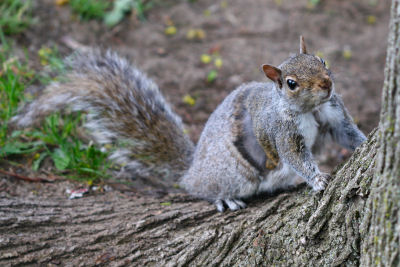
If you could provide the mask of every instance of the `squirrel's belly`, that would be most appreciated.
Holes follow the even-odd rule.
[[[298,184],[299,176],[297,176],[293,169],[289,165],[281,162],[277,168],[268,172],[264,177],[264,178],[259,185],[258,193],[268,192],[272,192],[278,189],[285,189],[291,186]]]
[[[304,137],[306,146],[310,149],[313,145],[315,142],[318,132],[318,124],[314,116],[311,112],[300,115],[297,123],[298,129],[301,135]]]

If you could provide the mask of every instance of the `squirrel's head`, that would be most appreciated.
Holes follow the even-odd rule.
[[[334,87],[330,71],[326,68],[324,60],[314,55],[307,54],[306,48],[303,37],[300,35],[300,53],[289,58],[277,67],[269,65],[263,65],[263,70],[267,77],[276,83],[276,87],[292,106],[293,108],[302,112],[307,112],[328,101],[332,94]]]

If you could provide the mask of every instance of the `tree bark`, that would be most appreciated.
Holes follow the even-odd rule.
[[[349,265],[359,265],[360,247],[363,236],[360,232],[360,226],[370,191],[370,186],[374,172],[374,161],[377,141],[374,133],[368,142],[358,149],[353,156],[338,172],[324,193],[315,194],[305,185],[293,191],[261,197],[250,202],[248,208],[235,212],[217,213],[214,207],[205,202],[196,200],[184,195],[171,195],[161,199],[147,197],[133,198],[117,192],[71,200],[59,199],[39,199],[3,198],[0,202],[0,231],[1,235],[0,256],[0,265],[37,264],[62,264],[71,266],[105,264],[120,266],[127,264],[183,266],[188,265],[265,265],[339,265],[345,263]]]
[[[301,186],[295,190],[268,196],[262,196],[249,202],[249,208],[234,212],[217,213],[214,207],[203,201],[196,200],[181,194],[170,195],[161,199],[146,197],[132,197],[116,192],[73,200],[59,198],[35,199],[5,196],[0,199],[0,265],[62,265],[69,266],[104,265],[118,266],[131,265],[139,266],[148,265],[184,266],[205,265],[296,266],[399,266],[400,202],[400,99],[399,47],[400,41],[400,0],[393,0],[381,120],[379,129],[370,134],[368,141],[358,148],[350,159],[334,173],[334,178],[323,193],[313,193],[307,186]]]
[[[364,231],[368,233],[363,241],[361,263],[366,266],[399,266],[400,262],[400,250],[399,246],[400,236],[400,215],[399,211],[400,205],[400,100],[400,72],[399,68],[400,62],[400,1],[394,0],[392,3],[390,29],[389,34],[384,86],[378,139],[379,147],[377,158],[377,170],[372,183],[371,195],[368,200],[367,210],[364,216]]]

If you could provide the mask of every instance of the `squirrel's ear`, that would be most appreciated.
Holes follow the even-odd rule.
[[[300,39],[300,54],[307,54],[307,51],[304,39],[304,38],[301,34]]]
[[[279,88],[283,88],[282,87],[281,70],[275,67],[270,65],[264,64],[262,67],[264,72],[267,77],[279,85]]]

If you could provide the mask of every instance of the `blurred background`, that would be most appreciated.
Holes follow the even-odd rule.
[[[0,4],[0,24],[2,31],[2,76],[11,69],[11,73],[22,76],[20,85],[28,89],[22,96],[26,101],[38,93],[50,79],[45,72],[62,71],[61,59],[76,49],[84,47],[95,47],[110,48],[127,57],[154,80],[182,118],[192,139],[196,142],[209,115],[224,98],[241,83],[253,81],[267,81],[259,66],[266,63],[278,65],[291,54],[299,52],[299,35],[304,35],[309,52],[324,58],[334,75],[337,92],[342,95],[346,106],[363,132],[367,134],[378,125],[386,50],[390,1],[368,0],[349,1],[341,0],[186,0],[177,1],[163,0],[39,0],[32,1],[14,0],[3,0]],[[322,165],[329,170],[349,154],[343,150],[332,145],[321,157]],[[41,156],[37,151],[29,162],[34,165]],[[3,147],[10,140],[9,133],[3,135]],[[3,125],[8,119],[7,115],[2,115]],[[17,60],[22,68],[12,67]]]

